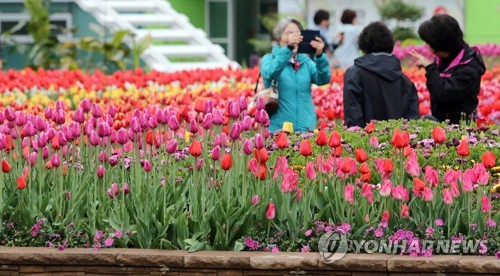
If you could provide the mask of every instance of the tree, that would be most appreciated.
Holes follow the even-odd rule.
[[[395,40],[401,40],[417,38],[417,37],[411,28],[402,26],[402,22],[414,22],[423,16],[424,8],[415,5],[407,4],[401,0],[387,0],[385,1],[378,1],[377,5],[381,16],[383,21],[392,20],[390,19],[396,20],[396,26],[393,31]]]

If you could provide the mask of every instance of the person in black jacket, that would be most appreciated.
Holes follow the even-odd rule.
[[[344,99],[344,120],[346,127],[357,126],[363,127],[372,120],[407,119],[420,119],[417,90],[414,85],[402,72],[400,60],[392,54],[394,46],[393,35],[383,22],[373,22],[363,29],[358,39],[358,44],[364,55],[356,59],[353,66],[348,69],[345,74],[343,95]]]
[[[416,64],[421,68],[425,68],[427,81],[426,82],[431,98],[431,106],[432,116],[441,121],[449,120],[449,123],[456,124],[463,118],[469,119],[474,117],[478,103],[478,95],[480,88],[481,77],[485,72],[485,65],[479,52],[476,47],[471,48],[463,41],[463,34],[457,21],[449,15],[442,14],[436,15],[421,24],[418,31],[419,35],[427,44],[431,51],[436,57],[434,62],[414,51],[411,54],[417,59]]]

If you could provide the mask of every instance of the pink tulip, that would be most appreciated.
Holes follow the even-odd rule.
[[[229,103],[229,116],[234,119],[235,119],[239,118],[240,114],[240,107],[237,102],[231,101]]]
[[[150,162],[147,160],[145,160],[144,163],[144,169],[146,172],[150,172],[152,170],[152,166]]]
[[[402,204],[401,209],[401,217],[404,218],[409,218],[409,209],[406,203],[404,204]]]
[[[380,189],[380,196],[384,197],[388,197],[391,193],[392,186],[392,182],[388,179],[384,179],[386,180],[383,180],[383,183]]]
[[[56,124],[63,125],[65,122],[65,117],[64,110],[60,109],[56,111],[55,112],[53,115],[53,120]]]
[[[84,111],[85,112],[86,112],[90,111],[91,107],[91,103],[89,99],[85,98],[81,103],[80,106]]]
[[[455,198],[460,196],[460,190],[458,186],[457,182],[453,182],[451,185],[451,193],[454,198],[455,196]]]
[[[268,127],[270,125],[270,121],[269,116],[265,110],[261,110],[260,112],[261,112],[260,122],[264,127]]]
[[[190,129],[189,131],[193,134],[197,134],[199,131],[197,123],[195,119],[193,117],[190,121],[189,128],[190,126],[189,130]]]
[[[411,176],[415,177],[419,177],[420,175],[420,167],[416,153],[412,152],[414,153],[411,153],[409,158],[407,158],[406,163],[406,170]]]
[[[214,161],[215,161],[219,160],[221,152],[221,148],[219,146],[215,146],[212,151],[211,155],[211,159]]]
[[[4,114],[5,112],[5,117],[8,121],[13,122],[16,120],[16,115],[14,110],[9,106],[8,105],[5,109]],[[51,107],[46,107],[49,108]]]
[[[252,174],[257,175],[258,175],[260,167],[259,168],[259,164],[256,159],[252,158],[248,163],[248,168]]]
[[[471,170],[466,170],[463,176],[462,181],[462,188],[464,192],[471,192],[473,189],[473,185],[475,182],[475,175],[473,171]],[[456,183],[456,181],[454,181],[450,183],[451,186],[451,183]]]
[[[112,155],[109,159],[109,164],[113,167],[117,165],[118,163],[118,156],[116,155]]]
[[[288,161],[286,157],[284,156],[278,156],[276,162],[274,169],[273,179],[275,179],[279,176],[277,175],[284,174],[286,170],[287,168],[288,170]]]
[[[243,149],[243,150],[246,155],[251,155],[253,152],[253,148],[252,141],[249,139],[248,139],[244,142]]]
[[[36,131],[31,121],[28,121],[24,127],[23,128],[23,132],[26,137],[30,137],[35,135],[36,133]]]
[[[36,152],[32,152],[28,155],[27,162],[30,166],[34,166],[36,163],[37,158],[37,154]]]
[[[395,187],[391,189],[391,194],[394,199],[404,201],[408,201],[409,199],[409,194],[408,190],[404,188],[401,184],[400,184]]]
[[[118,187],[117,183],[113,183],[111,186],[112,191],[114,195],[119,195],[120,191]]]
[[[238,140],[240,137],[241,131],[242,133],[242,128],[240,122],[235,122],[232,127],[229,135],[232,140]]]
[[[237,101],[238,105],[239,105],[240,111],[243,111],[247,109],[247,100],[245,96],[240,96]]]
[[[477,183],[480,185],[487,185],[489,182],[489,174],[486,170],[483,164],[484,163],[476,163],[473,168],[473,171],[476,177]]]
[[[252,119],[249,115],[245,116],[242,122],[242,127],[244,131],[249,131],[252,127]]]
[[[46,146],[42,148],[42,157],[45,161],[49,156],[49,150]]]
[[[102,117],[102,112],[100,108],[97,103],[92,103],[91,110],[92,115],[94,118],[98,118]]]
[[[0,149],[5,149],[7,141],[6,143],[6,136],[2,133],[0,133]]]
[[[64,102],[60,100],[57,100],[56,103],[56,110],[63,109],[64,111]]]
[[[205,114],[212,113],[214,106],[214,102],[211,100],[206,100],[204,106],[204,111],[203,111]]]
[[[254,195],[254,197],[253,197],[251,202],[254,206],[255,205],[259,203],[259,196],[258,195]]]
[[[81,107],[77,109],[73,115],[73,120],[81,124],[82,123],[85,121],[85,116],[83,108],[82,109]]]
[[[20,127],[26,124],[26,117],[24,113],[20,111],[16,111],[15,114],[16,118],[15,121],[15,125]]]
[[[376,150],[379,146],[379,142],[376,136],[372,136],[369,141],[370,145],[372,145]]]
[[[389,210],[384,210],[384,211],[381,218],[381,223],[386,224],[388,224],[390,220],[390,215]]]
[[[126,195],[130,193],[130,189],[128,184],[126,183],[124,183],[122,189],[124,194]]]
[[[206,114],[205,115],[202,123],[202,127],[206,130],[207,130],[211,129],[212,125],[212,114],[208,113]]]
[[[58,154],[54,154],[51,159],[51,164],[52,162],[53,167],[58,168],[60,166],[61,162]]]
[[[90,122],[86,122],[84,129],[84,134],[88,136],[90,136],[91,133],[94,129],[94,124]]]
[[[81,134],[81,127],[79,123],[73,122],[70,125],[70,130],[71,134],[74,139],[78,138]]]
[[[106,192],[111,199],[114,199],[115,196],[111,188],[109,189],[107,189]]]
[[[481,210],[486,213],[491,211],[491,204],[489,198],[485,195],[483,195],[482,198],[481,202],[482,204]]]
[[[115,107],[113,105],[109,105],[107,113],[112,117],[115,117],[117,112]]]
[[[137,133],[141,131],[141,127],[139,119],[137,117],[133,117],[130,122],[130,129],[135,133]]]
[[[433,199],[433,193],[432,189],[431,189],[427,187],[425,187],[423,193],[424,202],[425,201],[432,201]]]
[[[173,139],[173,140],[168,141],[166,149],[167,153],[172,154],[176,152],[178,144],[177,145],[177,140]]]
[[[128,142],[128,133],[124,128],[120,128],[118,132],[116,141],[120,144],[123,145]]]
[[[364,183],[362,187],[362,191],[361,195],[366,198],[367,198],[368,203],[370,204],[372,203],[374,199],[372,189],[372,185],[367,183]]]
[[[255,148],[260,149],[264,148],[264,146],[265,146],[263,137],[259,134],[256,134],[255,137]]]
[[[46,125],[44,120],[39,116],[37,115],[35,118],[35,128],[39,131],[44,131],[46,129]]]
[[[98,124],[97,131],[98,136],[102,138],[108,136],[108,127],[110,126],[106,125],[108,124],[103,122]]]
[[[147,122],[147,126],[151,129],[156,129],[158,126],[158,120],[156,116],[153,116],[149,117],[149,118]]]
[[[430,166],[426,166],[424,170],[425,172],[425,180],[433,187],[437,187],[438,183],[438,175],[436,171]]]
[[[461,171],[456,171],[449,169],[448,169],[445,174],[444,181],[447,184],[451,184],[452,182],[456,182],[461,176]]]
[[[102,179],[104,176],[106,172],[106,171],[103,165],[99,165],[97,171],[97,173],[98,177]]]
[[[316,173],[314,169],[314,163],[310,161],[306,163],[306,175],[307,179],[314,180],[316,179]]]
[[[301,188],[297,188],[296,191],[296,193],[295,200],[298,201],[300,200],[303,194],[303,190]]]
[[[443,199],[445,204],[451,205],[453,203],[453,199],[452,194],[450,190],[451,189],[445,188],[443,191]]]
[[[104,162],[103,163],[108,161],[108,155],[106,151],[101,151],[99,155],[99,158],[98,158],[100,162]]]
[[[224,122],[224,117],[220,109],[216,108],[213,113],[213,124],[216,125],[222,125]]]
[[[267,219],[272,220],[275,218],[275,205],[273,203],[269,203],[267,208],[266,217]]]
[[[100,144],[101,140],[96,132],[92,130],[91,134],[90,135],[90,143],[92,146],[96,146]]]
[[[296,189],[298,185],[298,174],[293,171],[293,169],[289,168],[288,168],[285,173],[283,178],[281,186],[281,190],[284,192],[290,192],[296,190]]]
[[[46,108],[44,114],[45,115],[45,119],[49,120],[52,119],[53,112],[52,110],[49,106],[47,107]],[[6,116],[7,120],[11,121],[12,121],[14,120],[10,120],[8,116],[7,115],[7,109],[5,110],[6,112]]]
[[[354,204],[354,186],[351,184],[347,184],[345,188],[344,199],[346,201],[352,205]]]
[[[173,115],[172,114],[168,120],[168,124],[169,128],[173,131],[177,131],[180,127],[177,119],[176,116]]]

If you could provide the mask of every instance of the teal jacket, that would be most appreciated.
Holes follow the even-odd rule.
[[[316,114],[312,99],[311,90],[311,84],[323,85],[330,83],[331,73],[327,57],[323,54],[319,57],[312,59],[307,54],[298,54],[298,59],[300,66],[296,72],[290,62],[292,55],[292,51],[287,47],[275,46],[272,50],[272,54],[266,54],[261,61],[261,73],[263,77],[265,88],[271,87],[271,81],[275,79],[278,83],[279,99],[279,107],[277,112],[270,117],[270,124],[269,128],[271,133],[282,128],[284,122],[292,122],[294,131],[303,131],[314,130],[316,123]]]

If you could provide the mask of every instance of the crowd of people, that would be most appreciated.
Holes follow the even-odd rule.
[[[271,121],[269,128],[271,132],[281,129],[285,122],[293,122],[294,130],[303,131],[313,130],[316,126],[316,116],[311,94],[311,84],[322,85],[328,84],[331,76],[330,66],[345,68],[343,95],[344,101],[344,124],[349,127],[356,126],[363,127],[373,120],[406,119],[420,119],[418,95],[414,84],[403,74],[400,60],[392,54],[395,42],[391,30],[382,22],[372,22],[360,31],[356,25],[356,11],[346,9],[341,16],[342,25],[333,37],[328,37],[329,15],[328,11],[320,10],[314,16],[315,28],[321,35],[309,43],[315,50],[314,54],[298,53],[298,47],[303,39],[301,32],[303,28],[300,22],[291,18],[282,19],[276,24],[272,35],[276,43],[271,52],[262,58],[260,67],[265,87],[270,87],[272,82],[276,84],[279,96],[277,112],[270,115]],[[412,53],[416,66],[425,70],[426,84],[431,96],[431,114],[422,118],[453,123],[474,118],[477,109],[481,77],[485,72],[485,66],[479,51],[465,42],[458,22],[451,15],[439,14],[419,25],[418,34],[436,57],[432,60],[416,52]]]

